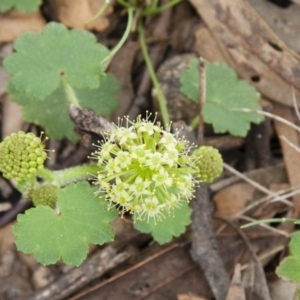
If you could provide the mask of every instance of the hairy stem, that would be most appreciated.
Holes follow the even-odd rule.
[[[52,171],[45,169],[38,172],[38,175],[47,181],[48,181],[58,186],[64,186],[72,182],[75,182],[89,179],[96,176],[100,170],[100,168],[97,164],[93,163],[74,167],[58,171]]]
[[[145,38],[144,30],[143,26],[141,22],[139,22],[138,28],[139,36],[139,40],[141,47],[142,53],[149,73],[154,87],[155,87],[157,94],[158,102],[160,107],[160,111],[161,113],[164,126],[167,127],[170,123],[169,116],[168,112],[165,98],[163,94],[159,83],[152,64],[148,51]]]
[[[67,96],[68,101],[70,101],[73,105],[77,107],[81,107],[79,103],[79,101],[74,90],[68,83],[65,79],[64,76],[61,76],[65,92]]]

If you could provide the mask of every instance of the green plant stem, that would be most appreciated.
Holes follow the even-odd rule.
[[[48,169],[45,169],[45,168],[41,170],[38,170],[37,175],[47,181],[52,181],[54,178],[54,172]]]
[[[74,89],[68,84],[68,83],[62,75],[62,80],[66,95],[67,95],[67,99],[75,106],[77,107],[81,107],[79,103],[78,97],[77,99]]]
[[[159,83],[154,70],[148,51],[145,38],[144,30],[143,26],[141,22],[139,22],[138,28],[139,36],[139,40],[141,47],[142,53],[149,73],[154,87],[155,87],[157,94],[158,102],[160,107],[160,111],[162,116],[163,123],[165,127],[166,128],[170,123],[169,115],[168,112],[165,98],[163,94]]]
[[[129,6],[125,1],[121,0],[118,0],[116,1],[124,7],[127,8],[129,8]]]
[[[71,182],[75,182],[89,179],[90,178],[97,176],[98,172],[101,170],[99,166],[97,164],[93,163],[91,164],[82,165],[62,170],[53,172],[53,177],[52,182],[56,185],[60,186],[64,186],[71,183]]]
[[[191,129],[196,129],[199,123],[199,115],[197,115],[191,122],[189,125],[189,127],[193,128]]]
[[[98,172],[102,170],[101,169],[97,164],[93,163],[91,164],[87,164],[74,167],[58,171],[52,171],[47,169],[39,170],[37,174],[39,176],[44,179],[44,180],[53,184],[57,186],[64,186],[72,182],[83,181],[81,180],[86,180],[94,176],[97,176]]]
[[[120,41],[119,42],[106,58],[100,63],[103,64],[109,61],[119,50],[123,45],[127,39],[130,33],[133,22],[133,17],[135,8],[134,7],[130,7],[127,9],[128,15],[128,19],[126,29]]]
[[[275,223],[288,222],[292,222],[296,224],[298,224],[300,223],[300,219],[292,218],[270,218],[272,219],[267,219],[255,221],[241,226],[241,228],[245,228],[250,227],[256,225],[270,223]]]
[[[110,1],[106,2],[104,2],[104,3],[100,8],[96,14],[90,19],[85,22],[86,23],[87,23],[91,22],[95,20],[100,16],[103,14],[106,9],[110,4]]]
[[[159,7],[157,7],[153,8],[152,6],[147,9],[146,9],[142,12],[142,16],[147,16],[156,14],[160,13],[165,10],[168,9],[177,4],[182,1],[180,0],[173,0]]]

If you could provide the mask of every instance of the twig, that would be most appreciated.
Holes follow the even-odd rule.
[[[216,241],[212,226],[212,213],[213,209],[212,204],[209,200],[208,186],[203,184],[202,187],[196,189],[196,199],[190,203],[193,207],[192,228],[193,233],[191,254],[195,262],[196,262],[200,265],[211,288],[214,296],[216,300],[224,300],[226,297],[228,289],[230,285],[230,279],[223,262],[218,252],[217,241]]]
[[[79,267],[73,269],[61,277],[56,281],[30,295],[26,300],[57,300],[64,299],[78,290],[88,283],[92,280],[101,276],[106,272],[126,261],[130,257],[130,253],[127,251],[117,254],[115,249],[109,246],[91,257],[87,260]]]
[[[260,298],[258,299],[271,300],[263,268],[260,261],[255,252],[248,238],[244,232],[237,226],[233,223],[228,220],[221,217],[216,217],[216,219],[218,219],[224,222],[236,230],[241,237],[249,252],[251,259],[252,263],[253,261],[255,265],[254,275],[258,277],[258,280],[256,280],[253,287],[254,289],[253,293],[256,293]]]
[[[285,142],[292,148],[297,152],[300,153],[300,151],[299,147],[287,139],[285,136],[281,135],[280,138],[282,140]]]
[[[265,223],[263,223],[259,224],[259,225],[269,230],[277,233],[284,236],[289,238],[290,236],[290,234],[284,231],[271,226]],[[251,222],[255,222],[256,220],[250,217],[246,216],[240,216],[239,219],[241,219]]]
[[[233,109],[231,110],[238,111],[239,111],[251,113],[255,112],[255,113],[263,115],[278,121],[289,126],[299,132],[300,132],[300,127],[299,127],[295,125],[291,122],[283,118],[278,116],[271,113],[266,112],[258,110],[246,109],[247,108],[243,108],[239,109]]]
[[[192,222],[192,245],[191,254],[194,261],[199,264],[204,273],[207,280],[208,281],[216,300],[224,300],[226,296],[230,283],[230,278],[225,268],[224,263],[219,254],[214,231],[212,224],[212,218],[213,206],[210,198],[207,184],[201,184],[201,187],[197,187],[195,198],[191,203],[193,209]],[[173,129],[182,128],[179,132],[180,136],[185,136],[190,143],[195,143],[195,136],[188,126],[183,121],[172,124]]]
[[[296,3],[294,4],[300,5],[300,0],[291,0],[291,2]]]
[[[300,113],[297,102],[295,92],[294,86],[292,90],[293,93],[292,98],[294,106],[295,112],[300,122]],[[299,4],[300,4],[300,0],[299,0]]]
[[[229,165],[225,163],[223,164],[225,169],[238,176],[259,190],[267,194],[268,195],[274,196],[275,194],[263,186],[256,182],[251,179],[240,172],[233,168]]]

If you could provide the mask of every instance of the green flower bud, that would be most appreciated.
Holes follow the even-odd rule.
[[[35,188],[31,194],[31,198],[35,206],[40,205],[49,206],[53,209],[55,205],[57,200],[58,187],[54,186],[50,184],[45,184]]]
[[[36,137],[33,133],[26,133],[20,130],[20,132],[12,134],[4,139],[0,144],[0,170],[3,174],[4,177],[8,179],[15,178],[16,181],[19,182],[29,179],[35,176],[37,171],[43,168],[43,164],[47,156],[46,152],[44,151],[44,147],[40,138]]]
[[[193,152],[192,157],[194,160],[194,168],[198,177],[200,178],[201,182],[211,183],[215,179],[220,176],[223,170],[223,161],[221,156],[218,150],[210,146],[201,146]]]
[[[198,179],[192,176],[193,172],[192,164],[193,160],[188,155],[191,147],[187,142],[182,140],[178,137],[178,133],[173,134],[161,128],[160,124],[156,124],[148,120],[150,118],[142,119],[139,117],[134,123],[126,119],[127,127],[121,127],[115,126],[112,130],[110,138],[101,144],[98,150],[92,155],[98,160],[98,164],[102,169],[94,183],[99,186],[100,191],[105,192],[107,199],[112,206],[120,206],[122,215],[126,212],[135,213],[139,218],[148,220],[152,217],[155,221],[161,219],[168,214],[172,214],[173,208],[181,206],[182,201],[190,201],[193,197],[195,185],[199,183]]]
[[[32,194],[33,190],[34,190],[32,185],[28,185],[30,186],[26,186],[22,192],[22,195],[25,200],[31,200],[32,198]]]

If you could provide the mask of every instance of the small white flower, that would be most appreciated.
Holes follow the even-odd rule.
[[[152,180],[154,181],[156,186],[160,186],[163,185],[167,187],[173,186],[172,185],[172,183],[173,181],[169,174],[162,168],[159,171],[159,173],[157,173],[152,176]]]
[[[129,184],[125,182],[123,182],[120,178],[116,178],[116,182],[114,186],[113,187],[113,191],[114,189],[115,193],[118,193],[128,189],[129,188]]]
[[[111,153],[112,149],[116,146],[114,144],[106,143],[104,144],[103,144],[100,152],[100,156],[104,159],[108,159],[111,158]]]
[[[131,157],[129,153],[125,151],[119,151],[115,159],[115,163],[121,167],[122,168],[126,168],[129,164],[130,166],[131,161]]]
[[[163,136],[160,140],[159,143],[164,145],[167,149],[174,149],[172,148],[176,147],[177,141],[173,134],[168,132],[164,132]]]
[[[178,151],[175,149],[169,149],[169,150],[164,152],[163,159],[164,157],[165,162],[170,168],[176,165],[178,161]]]
[[[133,140],[137,138],[137,134],[134,132],[132,127],[127,128],[123,128],[122,127],[118,128],[116,133],[115,134],[115,135],[118,140],[120,145],[122,145],[131,140]]]
[[[136,178],[135,182],[131,185],[129,189],[133,194],[133,195],[137,197],[143,195],[149,194],[150,192],[148,189],[151,183],[151,181],[143,180],[140,176]]]
[[[131,152],[131,157],[137,159],[140,164],[142,164],[144,163],[148,156],[151,152],[150,150],[145,150],[145,145],[141,145],[137,146],[133,146],[130,148]]]
[[[117,165],[119,164],[116,164],[115,160],[112,159],[108,161],[105,167],[105,171],[106,170],[108,175],[110,176],[114,174],[117,174],[121,172],[121,170],[120,166]]]
[[[151,170],[155,170],[159,169],[164,162],[164,160],[161,153],[157,152],[153,153],[149,153],[148,156],[148,157],[145,161],[145,165],[149,166],[150,171]]]
[[[160,131],[160,128],[152,123],[153,122],[140,122],[142,123],[138,123],[137,130],[139,133],[146,132],[147,132],[149,136],[151,136],[153,135],[155,131]]]

